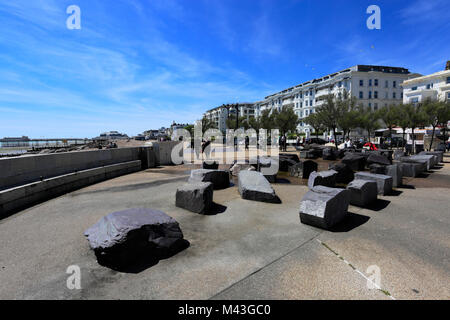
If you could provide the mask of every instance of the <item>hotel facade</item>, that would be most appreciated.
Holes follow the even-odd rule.
[[[419,103],[427,99],[442,101],[450,101],[450,70],[446,70],[438,72],[429,75],[413,78],[402,83],[403,91],[403,102],[406,104],[410,103],[414,104]]]
[[[249,117],[254,116],[259,117],[264,110],[280,110],[285,106],[292,107],[301,121],[297,128],[298,132],[308,135],[314,130],[309,126],[303,120],[318,109],[324,102],[327,95],[332,94],[337,97],[345,91],[358,99],[358,103],[376,110],[386,105],[402,103],[404,98],[401,84],[406,80],[420,75],[411,73],[407,68],[367,65],[358,65],[353,67],[302,83],[266,97],[261,101],[253,103],[239,104],[243,107],[239,109],[240,115]],[[222,131],[226,130],[226,120],[231,109],[222,106],[208,111],[203,115],[216,122],[218,128]]]

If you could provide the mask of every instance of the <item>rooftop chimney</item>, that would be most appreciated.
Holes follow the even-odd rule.
[[[450,70],[450,61],[447,61],[446,65],[446,69],[444,70]]]

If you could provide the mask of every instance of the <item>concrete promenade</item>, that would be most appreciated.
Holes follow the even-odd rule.
[[[422,177],[403,179],[406,186],[396,189],[395,195],[383,196],[370,210],[350,206],[351,218],[332,231],[324,231],[299,223],[299,202],[308,188],[283,179],[273,185],[283,204],[270,204],[241,200],[236,186],[213,193],[217,205],[217,215],[201,216],[175,207],[175,194],[177,186],[187,181],[191,166],[171,166],[151,169],[120,177],[84,188],[33,207],[0,221],[0,299],[392,299],[450,299],[450,155],[446,154],[445,165]],[[121,273],[99,266],[83,235],[87,228],[109,213],[133,207],[146,207],[162,210],[177,220],[191,246],[180,253],[153,266],[130,273]],[[81,290],[68,290],[66,269],[71,265],[78,265],[81,269]],[[381,290],[367,288],[367,267],[377,265],[381,272]]]

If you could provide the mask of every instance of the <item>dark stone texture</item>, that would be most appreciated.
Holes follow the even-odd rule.
[[[204,214],[208,212],[211,208],[213,203],[213,184],[210,182],[199,182],[193,183],[186,184],[178,188],[176,194],[176,206],[190,211],[195,213]]]
[[[374,163],[376,164],[372,164],[368,167],[370,168],[370,172],[374,174],[385,174],[386,171],[386,167],[387,166],[378,164]]]
[[[403,176],[408,177],[416,177],[424,171],[424,167],[426,167],[426,164],[413,162],[402,162],[397,164],[401,167],[400,168]]]
[[[306,193],[300,204],[300,220],[302,223],[325,229],[329,229],[344,219],[347,214],[350,197],[350,192],[344,189],[330,188],[322,186],[317,186]]]
[[[373,202],[377,200],[378,190],[377,184],[375,181],[359,180],[354,180],[346,187],[350,192],[350,204],[361,207],[364,207]]]
[[[239,182],[238,189],[240,194],[243,199],[255,201],[274,203],[281,203],[281,201],[271,186],[269,182],[260,172],[250,171],[241,171],[239,174]]]
[[[217,170],[219,168],[219,164],[216,162],[209,163],[205,162],[203,162],[203,169],[212,170]]]
[[[367,165],[375,164],[386,165],[390,165],[391,163],[391,162],[387,157],[383,155],[379,155],[374,153],[370,153],[367,159]]]
[[[344,163],[348,165],[353,171],[360,171],[364,170],[366,162],[366,157],[364,156],[360,153],[356,154],[357,153],[346,153],[345,157],[342,159],[342,163]]]
[[[174,254],[179,251],[188,247],[189,243],[183,239],[183,234],[177,221],[164,213],[157,210],[140,208],[141,209],[130,209],[112,213],[104,217],[83,234],[88,238],[91,247],[94,251],[100,264],[111,268],[120,270],[136,263],[142,259],[152,259],[157,260]]]
[[[336,164],[331,164],[329,165],[329,169],[337,172],[336,179],[336,183],[348,184],[349,183],[354,180],[354,173],[353,171],[347,164],[343,163],[334,163]]]
[[[381,195],[386,195],[391,193],[392,191],[393,181],[392,177],[385,175],[379,174],[375,174],[364,172],[357,172],[355,175],[355,179],[373,181],[377,182],[378,190],[378,194]]]
[[[393,187],[398,187],[402,186],[403,182],[403,177],[402,170],[399,164],[393,164],[385,167],[385,170],[384,174],[388,176],[391,176],[393,180]]]
[[[316,172],[312,172],[308,180],[308,185],[309,189],[311,189],[316,186],[324,186],[329,187],[331,188],[335,186],[336,182],[336,180],[337,172],[333,170],[327,170],[329,171]]]
[[[189,180],[190,183],[201,182],[210,182],[213,184],[214,190],[218,190],[228,188],[230,185],[230,177],[228,171],[220,170],[216,170],[198,169],[196,170],[192,170]]]
[[[302,161],[293,166],[290,167],[289,170],[291,176],[298,176],[303,178],[304,179],[309,179],[310,174],[313,172],[318,170],[318,164],[315,162],[311,160],[305,160],[307,161]]]
[[[322,150],[322,156],[323,160],[336,160],[337,156],[337,154],[336,149],[331,147],[327,147]]]

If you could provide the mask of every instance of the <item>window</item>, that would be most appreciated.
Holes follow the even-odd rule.
[[[374,110],[378,110],[378,105],[376,102],[374,105]]]
[[[431,85],[429,84],[428,85],[427,83],[426,88],[428,91],[431,87]]]
[[[364,86],[364,81],[362,80],[359,81],[360,85],[360,86]]]
[[[342,81],[339,81],[338,86],[339,88],[342,87]]]
[[[389,82],[387,79],[385,82],[385,88],[388,88],[389,86]]]
[[[374,94],[374,98],[377,99],[378,99],[378,91],[375,91]]]
[[[305,96],[308,96],[308,91],[306,91],[305,94]]]
[[[372,93],[373,92],[369,91],[369,97],[367,98],[372,99]]]
[[[419,98],[417,97],[413,98],[411,98],[411,102],[414,103],[418,103],[419,102]]]
[[[393,99],[396,99],[396,92],[393,92]]]
[[[302,100],[303,96],[303,92],[300,93],[300,97]]]
[[[403,92],[401,92],[400,95],[401,99],[403,99]]]
[[[393,81],[393,88],[396,88],[396,81]]]
[[[300,108],[304,107],[303,106],[303,104],[304,103],[300,102]]]
[[[417,90],[417,86],[413,87],[412,86],[411,91],[416,91]]]
[[[360,91],[359,94],[359,99],[363,99],[363,91]]]
[[[314,95],[313,94],[313,92],[314,91],[310,90],[310,96]]]
[[[305,110],[305,116],[308,116],[308,110]]]
[[[446,84],[449,84],[450,82],[450,77],[447,77],[446,82]]]
[[[372,86],[372,79],[369,79],[369,87]]]
[[[388,99],[388,92],[385,92],[385,99]]]
[[[373,107],[372,106],[372,104],[370,103],[368,103],[369,108]]]
[[[378,86],[378,79],[375,79],[374,81],[374,85],[377,86]]]
[[[449,99],[450,101],[450,92],[448,93],[447,94],[447,99]]]

